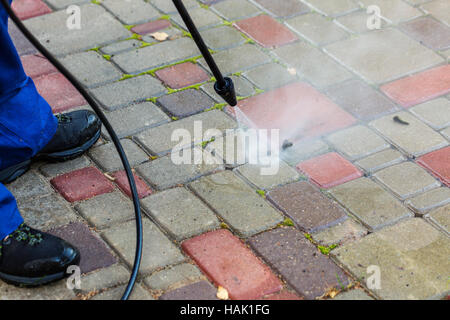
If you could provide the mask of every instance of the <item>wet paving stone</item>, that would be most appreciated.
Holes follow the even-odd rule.
[[[157,100],[158,104],[167,112],[178,118],[190,116],[200,112],[206,109],[212,108],[215,104],[214,100],[207,95],[201,91],[196,89],[189,89],[174,93],[162,97]]]
[[[159,299],[162,300],[219,300],[216,296],[217,291],[216,288],[206,281],[202,281],[196,283],[185,286],[168,292],[162,295]]]
[[[296,0],[283,0],[283,2],[276,0],[255,0],[256,4],[257,3],[271,14],[277,17],[287,17],[291,16],[305,13],[311,11],[307,5]]]
[[[445,49],[450,47],[450,28],[444,24],[437,21],[429,17],[425,17],[423,18],[419,18],[415,20],[407,22],[401,25],[400,29],[413,38],[431,48],[435,50],[440,50]]]
[[[256,92],[252,84],[248,81],[242,77],[234,76],[230,76],[230,77],[233,81],[233,83],[235,87],[236,95],[242,97],[247,97],[252,95]],[[215,91],[213,87],[215,83],[209,82],[202,86],[201,89],[205,92],[217,102],[219,103],[223,103],[224,101]]]
[[[339,25],[344,27],[348,31],[354,34],[358,34],[371,31],[375,31],[368,28],[367,24],[368,18],[368,13],[364,10],[359,10],[336,18],[336,21]],[[380,20],[381,28],[385,28],[388,23],[384,20]]]
[[[110,266],[118,262],[112,254],[110,250],[102,240],[90,230],[88,226],[83,223],[71,223],[71,224],[51,230],[48,232],[67,241],[75,246],[79,249],[81,257],[80,264],[81,273],[88,273],[94,270]]]
[[[380,186],[368,178],[360,178],[333,188],[329,191],[332,196],[364,224],[370,231],[377,230],[386,226],[396,223],[400,220],[414,215],[389,193]]]
[[[421,157],[416,162],[427,169],[447,186],[450,187],[450,146],[442,149],[429,153]]]
[[[426,13],[430,13],[431,14],[436,18],[444,23],[449,26],[450,24],[450,14],[448,8],[448,3],[444,0],[437,0],[432,2],[423,4],[421,7]]]
[[[356,277],[365,281],[373,272],[366,269],[372,265],[379,266],[381,274],[381,289],[372,289],[374,293],[383,299],[423,299],[442,298],[449,292],[446,282],[450,266],[448,258],[450,247],[447,237],[420,218],[411,218],[367,236],[357,241],[346,244],[332,251],[332,256],[345,266]]]
[[[288,72],[284,67],[276,63],[270,63],[255,68],[245,73],[245,77],[255,84],[259,89],[267,90],[280,87],[295,81],[296,77]]]
[[[194,8],[189,11],[189,15],[190,15],[199,31],[222,24],[222,19],[210,10],[205,9],[200,7],[201,8]],[[170,18],[183,29],[188,30],[184,23],[180,15],[176,14]]]
[[[283,221],[283,217],[249,186],[230,171],[226,171],[205,177],[193,182],[189,185],[191,189],[217,213],[232,228],[242,237],[247,237],[275,226],[279,223]]]
[[[232,48],[242,44],[246,42],[246,40],[235,28],[228,26],[218,26],[220,27],[208,29],[201,32],[201,36],[202,36],[206,44],[210,49],[215,50],[220,50]]]
[[[315,139],[313,140],[309,140],[302,142],[293,144],[293,146],[281,152],[281,158],[290,165],[293,166],[297,165],[300,162],[331,151],[329,145],[320,139]]]
[[[243,243],[229,231],[224,229],[210,232],[182,242],[182,248],[188,255],[192,257],[206,275],[217,285],[224,287],[228,292],[231,299],[246,300],[253,299],[257,299],[265,295],[277,292],[282,288],[281,282],[270,269],[259,260],[247,246]]]
[[[163,69],[156,71],[156,76],[165,84],[173,89],[178,89],[192,85],[207,81],[210,78],[206,72],[201,68],[193,63],[187,62]]]
[[[297,226],[302,230],[308,232],[316,232],[320,230],[337,224],[344,221],[347,217],[344,211],[338,205],[307,182],[296,182],[275,189],[269,192],[267,196],[269,200],[273,202],[276,206],[292,219]]]
[[[320,253],[314,245],[300,232],[292,228],[279,228],[266,232],[253,237],[249,241],[251,247],[273,268],[282,275],[282,276],[292,288],[307,299],[313,299],[322,295],[329,289],[333,287],[339,287],[340,284],[345,286],[349,283],[349,279],[338,266],[333,263],[328,257]]]

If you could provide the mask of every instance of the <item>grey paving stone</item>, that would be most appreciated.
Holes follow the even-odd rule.
[[[178,12],[172,1],[162,0],[149,0],[149,2],[155,6],[158,9],[167,14],[168,13],[174,13]],[[188,9],[191,9],[199,6],[199,4],[194,0],[184,0],[183,2],[184,6]]]
[[[41,166],[39,169],[42,174],[47,177],[53,177],[72,171],[86,167],[87,167],[91,164],[89,160],[86,156],[82,156],[75,159],[64,162],[52,163],[47,163]]]
[[[159,192],[144,199],[142,202],[144,209],[163,227],[175,238],[179,241],[205,232],[219,227],[219,221],[211,210],[201,201],[185,188],[174,188],[161,192]]]
[[[159,299],[162,300],[218,300],[216,296],[217,291],[216,288],[206,281],[201,281],[196,283],[185,286],[168,292],[162,295]]]
[[[239,20],[245,18],[254,16],[260,13],[260,9],[252,4],[246,0],[227,0],[225,1],[221,1],[215,4],[210,7],[212,10],[216,12],[225,19],[230,21]]]
[[[309,7],[305,4],[297,0],[284,0],[281,2],[278,0],[255,0],[255,3],[259,4],[263,8],[273,15],[277,17],[289,17],[295,15],[302,14],[310,11]]]
[[[416,40],[430,48],[436,50],[442,50],[450,48],[450,28],[443,24],[428,16],[426,17],[422,17],[402,24],[400,28],[407,34],[412,38]]]
[[[142,44],[140,41],[132,39],[133,40],[127,40],[118,42],[102,47],[101,50],[104,53],[109,55],[113,55],[121,53],[132,49],[136,49],[140,47]]]
[[[250,182],[259,188],[265,190],[273,188],[280,185],[296,181],[300,178],[300,176],[297,171],[288,165],[283,161],[279,161],[279,169],[277,173],[273,175],[263,175],[261,171],[262,165],[248,164],[248,163],[237,168],[236,170],[242,175]]]
[[[129,279],[129,271],[123,266],[119,264],[113,264],[115,265],[89,273],[81,276],[81,289],[74,289],[78,294],[85,295],[91,292],[99,291],[116,286],[116,285],[121,284],[127,283]]]
[[[150,102],[143,102],[105,114],[106,115],[112,126],[120,138],[136,134],[146,129],[170,122],[170,118],[154,104]]]
[[[19,210],[26,223],[32,227],[44,231],[49,229],[62,226],[72,222],[78,221],[79,219],[72,209],[70,209],[64,201],[55,194],[51,194],[42,197],[30,198],[23,200],[19,199],[17,202]]]
[[[278,64],[274,63],[270,63],[263,65],[259,66],[245,73],[245,77],[255,84],[255,85],[261,89],[266,90],[280,87],[296,80],[296,77],[288,72],[285,68]]]
[[[128,25],[132,25],[146,22],[158,18],[160,15],[158,11],[149,4],[141,0],[129,0],[125,3],[121,0],[102,0],[101,4],[105,7],[116,16],[119,20]]]
[[[416,157],[443,147],[449,143],[439,134],[410,114],[406,112],[400,112],[372,121],[369,125],[374,128],[390,141],[392,143],[411,157]],[[401,124],[394,121],[394,117],[398,117],[402,120],[408,123],[408,125]]]
[[[242,77],[234,76],[229,77],[232,79],[235,87],[236,95],[242,97],[247,97],[253,95],[255,92],[255,90],[252,84],[251,84],[246,80]],[[204,91],[210,96],[217,102],[219,103],[223,103],[224,101],[215,91],[213,87],[215,83],[209,83],[209,82],[205,84],[200,88]]]
[[[228,49],[242,44],[246,42],[246,40],[235,28],[228,26],[218,26],[220,27],[204,30],[200,33],[208,47],[213,50],[219,50]]]
[[[322,14],[329,16],[336,16],[348,13],[353,11],[359,9],[357,1],[351,0],[336,0],[332,1],[322,0],[306,0],[307,3],[311,5],[314,9]]]
[[[448,9],[448,4],[446,0],[435,0],[437,1],[430,2],[423,5],[421,7],[425,12],[431,14],[436,18],[447,25],[448,26],[450,26],[450,13]]]
[[[67,288],[66,281],[60,281],[40,287],[36,288],[19,288],[13,285],[9,285],[2,281],[0,281],[0,299],[3,300],[71,300],[76,298],[74,291]]]
[[[130,37],[131,33],[109,14],[105,9],[98,5],[94,4],[81,5],[82,26],[80,30],[76,29],[68,30],[66,26],[67,17],[67,13],[63,10],[29,19],[24,22],[26,26],[38,39],[43,45],[53,53],[57,55],[64,55],[86,50],[104,45]]]
[[[107,172],[111,172],[123,169],[123,165],[113,143],[107,143],[109,144],[102,145],[89,150],[89,155],[103,170]],[[138,146],[129,139],[122,139],[121,143],[128,158],[130,165],[134,167],[144,162],[149,160],[149,158],[145,152],[141,150]]]
[[[206,146],[205,150],[211,154],[223,160],[226,168],[234,168],[245,163],[249,160],[247,158],[249,150],[248,143],[244,145],[242,142],[245,136],[241,135],[242,130],[227,130],[224,136],[217,138]],[[271,164],[260,166],[261,172],[267,169],[267,170],[271,170],[277,163],[269,163]]]
[[[199,151],[192,150],[191,154],[193,159],[195,152],[199,152],[202,156],[204,160],[211,161],[207,163],[202,161],[202,163],[196,164],[193,160],[186,164],[184,163],[178,164],[174,162],[170,155],[162,157],[137,167],[138,172],[143,176],[143,178],[159,190],[166,189],[181,184],[189,182],[201,176],[214,172],[224,170],[222,162],[217,159],[215,159],[207,153],[203,153],[201,149],[195,149]]]
[[[323,45],[338,41],[343,39],[347,37],[348,33],[341,28],[336,24],[317,13],[310,13],[286,20],[287,25],[301,36],[307,40],[315,45]]]
[[[367,24],[369,16],[365,10],[358,10],[360,11],[353,12],[343,16],[338,17],[336,20],[337,23],[345,29],[350,32],[358,34],[366,32],[373,31],[368,28]],[[385,28],[387,24],[387,21],[380,19],[380,28]]]
[[[77,78],[77,80],[87,87],[90,88],[106,84],[106,83],[118,80],[122,77],[122,73],[118,70],[109,62],[96,52],[92,51],[85,52],[67,56],[59,61]]]
[[[237,123],[220,110],[213,110],[196,115],[153,128],[147,130],[136,136],[136,137],[140,144],[144,146],[152,153],[159,155],[167,154],[173,148],[180,149],[193,143],[199,143],[203,141],[203,136],[206,131],[213,128],[222,131],[229,129],[235,128]],[[176,129],[185,129],[189,131],[191,140],[183,141],[172,141],[171,136]],[[194,128],[196,125],[199,129],[202,136],[195,137],[194,133]]]
[[[37,53],[37,49],[30,43],[20,31],[14,23],[9,19],[8,20],[8,31],[11,38],[17,51],[20,56],[24,55],[35,54]]]
[[[377,83],[386,82],[430,67],[443,62],[443,58],[408,37],[396,29],[388,28],[364,34],[326,46],[325,49],[331,56],[342,63],[354,72],[371,83]]]
[[[377,230],[386,226],[396,223],[400,220],[412,216],[412,213],[390,194],[377,184],[367,178],[360,178],[333,188],[329,191],[331,195],[345,207],[367,227],[371,231]]]
[[[282,159],[292,166],[296,165],[300,162],[321,154],[328,152],[330,148],[325,142],[320,139],[310,141],[306,141],[299,143],[294,144],[293,146],[284,150],[280,154]]]
[[[141,275],[148,274],[157,269],[169,265],[183,262],[185,259],[178,248],[149,220],[145,218],[143,220],[143,251],[142,262],[140,270]],[[106,230],[103,235],[107,240],[127,263],[131,267],[134,261],[135,246],[135,242],[129,239],[135,239],[136,230],[134,220]]]
[[[265,232],[251,238],[249,242],[252,248],[273,268],[280,273],[290,286],[300,294],[308,299],[313,299],[322,295],[328,290],[333,287],[339,287],[340,284],[347,285],[349,280],[342,270],[338,267],[327,257],[319,252],[315,246],[310,241],[306,239],[302,233],[293,228],[278,228],[270,231]]]
[[[55,9],[61,10],[59,9],[64,9],[71,5],[76,5],[83,4],[89,2],[89,0],[46,0],[46,1],[49,5]]]
[[[279,58],[288,65],[296,69],[297,75],[310,81],[314,86],[323,87],[342,82],[351,78],[352,76],[350,73],[328,56],[316,48],[306,43],[301,42],[290,45],[284,46],[273,51]]]
[[[434,210],[433,211],[426,215],[426,218],[443,230],[449,235],[450,233],[450,205],[447,205]]]
[[[149,287],[154,290],[158,290],[165,291],[169,289],[175,289],[181,286],[183,286],[195,281],[203,280],[205,278],[199,269],[195,266],[187,263],[182,264],[178,265],[156,272],[150,276],[144,279],[144,283]]]
[[[251,188],[230,171],[226,171],[205,177],[191,183],[190,186],[198,196],[199,196],[213,208],[240,236],[247,237],[270,228],[274,226],[283,220],[282,216],[275,210],[260,196]]]
[[[397,164],[406,160],[406,159],[399,151],[392,149],[387,149],[363,159],[356,162],[356,165],[360,167],[365,171],[372,174],[377,171],[393,165]]]
[[[19,201],[23,199],[51,194],[53,191],[49,184],[43,181],[40,175],[33,171],[30,171],[25,174],[12,183],[5,185],[13,194]]]
[[[210,10],[199,7],[200,8],[194,8],[188,11],[196,26],[199,31],[204,29],[222,24],[222,20],[215,14]],[[184,29],[187,30],[187,29],[180,15],[176,14],[170,18],[178,25]]]
[[[362,238],[368,233],[368,230],[358,223],[350,219],[345,220],[345,221],[317,233],[312,234],[312,238],[319,243],[324,246],[330,246],[334,244],[342,245],[344,243]]]
[[[131,51],[116,55],[112,59],[118,66],[130,74],[138,74],[145,71],[153,69],[158,67],[198,56],[200,55],[194,41],[188,37],[184,37],[176,40],[162,42],[155,45],[145,47],[141,49]]]
[[[381,16],[391,22],[396,24],[402,21],[410,20],[414,18],[422,15],[421,11],[407,4],[403,1],[399,0],[359,0],[361,4],[365,7],[367,7],[371,5],[375,5],[379,7],[381,12]]]
[[[103,292],[91,298],[90,300],[120,300],[126,288],[127,287],[124,285]],[[129,300],[155,300],[153,296],[138,283],[137,283],[134,288],[132,293],[130,295]]]
[[[442,135],[445,136],[449,141],[450,139],[450,127],[447,128],[441,131]]]
[[[120,81],[101,87],[91,90],[91,92],[98,102],[107,110],[114,110],[132,103],[142,102],[149,98],[162,95],[166,92],[166,90],[160,81],[148,75],[141,76]]]
[[[450,100],[443,98],[439,98],[434,100],[433,100],[420,104],[409,109],[414,115],[427,124],[437,130],[442,129],[450,125]]]
[[[353,274],[359,279],[366,280],[372,273],[368,274],[367,267],[374,265],[380,267],[381,289],[371,290],[382,299],[420,299],[441,298],[448,294],[448,288],[447,283],[450,264],[448,257],[448,253],[450,249],[450,244],[447,237],[420,218],[411,218],[367,236],[357,241],[345,244],[330,253]]]
[[[167,112],[178,118],[190,116],[194,114],[198,113],[206,109],[212,108],[215,104],[214,100],[206,94],[199,90],[193,89],[189,89],[166,95],[158,99],[158,104]]]
[[[134,207],[131,201],[125,197],[118,191],[114,191],[114,192],[97,196],[91,199],[78,203],[75,208],[87,221],[99,229],[103,229],[122,222],[130,220],[134,218]]]
[[[419,214],[423,214],[432,209],[438,206],[444,205],[450,202],[450,189],[446,187],[442,187],[440,188],[434,189],[407,200],[405,203],[416,212]]]
[[[216,53],[213,56],[219,68],[224,75],[229,75],[233,73],[238,72],[245,71],[259,65],[266,63],[270,61],[270,57],[260,50],[258,49],[256,45],[249,44],[245,44],[239,47]],[[203,67],[207,68],[207,64],[203,58],[198,61]]]
[[[367,156],[380,151],[389,147],[389,144],[384,141],[383,139],[371,130],[366,127],[361,125],[359,125],[336,132],[327,137],[327,140],[340,152],[348,159],[353,160]]]
[[[374,300],[374,299],[361,289],[355,289],[341,293],[334,298],[334,300]]]
[[[306,181],[302,181],[276,188],[268,193],[268,199],[293,220],[296,225],[302,230],[308,232],[316,232],[323,229],[337,224],[347,219],[346,213],[333,201],[321,193],[318,189],[314,187]]]

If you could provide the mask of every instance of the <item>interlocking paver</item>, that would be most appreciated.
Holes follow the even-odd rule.
[[[67,8],[70,5],[76,5],[89,2],[89,0],[46,0],[47,3],[52,7],[58,10]]]
[[[355,289],[341,293],[333,299],[336,300],[374,300],[374,299],[361,289]]]
[[[113,191],[115,192],[103,194],[79,203],[74,208],[88,221],[97,228],[104,229],[113,225],[133,219],[134,215],[134,211],[133,204],[126,198],[117,191]]]
[[[336,0],[332,1],[322,0],[307,0],[306,2],[310,4],[313,8],[323,14],[330,16],[335,16],[345,14],[358,9],[359,7],[357,1],[351,0]]]
[[[94,234],[85,223],[77,222],[79,223],[72,223],[68,225],[50,230],[49,233],[61,238],[76,245],[80,252],[81,259],[80,262],[80,268],[82,273],[88,273],[94,270],[110,266],[116,263],[117,261],[110,250],[99,236]]]
[[[265,261],[282,275],[289,285],[293,287],[297,292],[308,299],[313,299],[322,295],[331,287],[337,287],[340,283],[345,286],[349,280],[339,267],[338,267],[327,257],[321,254],[313,244],[300,232],[292,228],[279,228],[266,232],[253,237],[249,241],[252,248],[263,257]]]
[[[395,81],[382,86],[381,89],[386,95],[401,105],[406,108],[426,101],[446,94],[450,92],[450,65],[444,65],[442,66],[425,71],[418,74]]]
[[[263,298],[263,300],[303,300],[303,298],[292,292],[285,289],[283,289],[279,292],[274,294],[268,295]]]
[[[282,216],[251,188],[230,171],[226,171],[202,178],[190,184],[191,189],[215,210],[225,221],[228,224],[242,236],[247,237],[272,227],[279,223],[283,220]]]
[[[149,22],[142,24],[140,24],[132,28],[131,27],[131,31],[137,34],[141,35],[145,35],[153,33],[169,27],[171,26],[171,24],[168,20],[160,19],[162,20],[158,20]]]
[[[222,19],[217,16],[216,14],[209,10],[199,7],[201,8],[194,8],[189,11],[189,13],[196,26],[200,30],[204,29],[222,24]],[[171,17],[172,20],[181,27],[187,30],[187,29],[180,15],[178,14]]]
[[[197,267],[191,264],[184,263],[156,272],[150,276],[144,279],[145,284],[149,287],[154,290],[160,290],[164,291],[170,289],[172,289],[181,285],[186,285],[195,281],[203,280],[205,277]]]
[[[242,97],[247,97],[253,95],[255,92],[255,90],[252,84],[251,84],[246,80],[242,77],[234,76],[229,77],[232,79],[235,87],[236,95]],[[222,98],[216,93],[213,87],[215,83],[209,82],[204,85],[200,88],[204,91],[210,96],[217,102],[222,103],[224,102]]]
[[[50,13],[53,11],[41,0],[16,0],[10,5],[18,17],[22,20],[24,20],[38,16]]]
[[[441,132],[450,142],[450,127],[448,127],[448,128],[441,131]]]
[[[52,190],[48,183],[44,182],[44,181],[38,174],[33,171],[29,171],[18,179],[12,183],[8,184],[8,188],[14,195],[18,201],[28,198],[44,196],[45,195],[51,194]]]
[[[375,5],[379,7],[381,16],[391,22],[396,24],[402,21],[410,20],[414,18],[422,15],[422,12],[416,8],[413,7],[400,0],[359,0],[361,4],[367,8],[368,6]]]
[[[83,295],[87,294],[93,291],[99,291],[104,289],[113,287],[119,284],[126,283],[129,277],[129,271],[123,266],[119,264],[115,264],[109,267],[97,270],[93,272],[81,276],[81,280],[82,284],[80,289],[77,289],[77,294],[78,292]]]
[[[403,199],[409,198],[419,193],[427,191],[440,185],[439,182],[422,168],[413,162],[403,162],[403,163],[392,166],[379,171],[373,175],[375,178],[389,189],[400,198]]]
[[[298,163],[302,161],[330,151],[329,146],[323,140],[319,139],[310,140],[303,142],[293,144],[293,146],[282,151],[280,157],[290,165],[293,166],[297,165]]]
[[[155,73],[158,78],[164,83],[168,86],[174,89],[178,89],[199,83],[209,80],[210,77],[208,75],[203,69],[196,65],[187,61],[186,63],[179,64],[171,67],[159,70]]]
[[[78,169],[90,166],[90,162],[86,156],[82,156],[80,157],[66,162],[50,163],[45,164],[40,167],[40,171],[44,176],[48,177],[52,177],[56,176]]]
[[[359,10],[336,18],[336,22],[340,25],[344,27],[347,31],[357,34],[372,31],[372,30],[368,28],[368,18],[370,17],[365,10]],[[380,27],[385,28],[387,23],[385,20],[380,19]]]
[[[417,162],[422,166],[430,171],[434,175],[440,179],[444,184],[450,187],[450,146],[442,149],[429,153],[419,158]]]
[[[242,44],[246,42],[246,40],[235,28],[228,26],[218,26],[220,27],[203,30],[201,34],[206,44],[210,49],[215,50],[220,50],[232,48]]]
[[[74,202],[91,198],[98,195],[111,192],[114,190],[114,186],[109,181],[99,170],[93,167],[82,168],[53,178],[50,182],[61,195],[69,202]]]
[[[340,152],[348,159],[352,160],[367,156],[387,148],[390,146],[383,139],[365,126],[357,125],[357,126],[342,130],[332,134],[327,137],[327,140]]]
[[[309,12],[309,7],[305,4],[297,0],[283,0],[283,2],[276,0],[256,0],[254,1],[270,13],[278,17],[287,17],[304,13]]]
[[[261,89],[266,90],[280,87],[285,85],[296,80],[296,77],[288,72],[286,69],[279,64],[275,63],[270,63],[255,68],[245,73],[244,72],[245,77],[255,84],[255,85]]]
[[[40,54],[33,54],[31,55],[26,55],[21,57],[22,64],[25,71],[28,76],[34,79],[35,78],[55,72],[57,72],[57,69],[44,57]]]
[[[318,242],[323,246],[340,245],[347,242],[356,240],[361,238],[365,236],[368,232],[368,230],[358,223],[350,219],[346,219],[346,220],[336,225],[318,232],[311,235],[314,240]]]
[[[140,274],[148,274],[156,269],[164,267],[168,265],[180,263],[186,260],[179,250],[148,218],[143,218],[143,253]],[[129,239],[135,239],[136,230],[134,221],[130,221],[108,229],[103,232],[104,237],[127,263],[130,267],[134,261],[135,242]]]
[[[344,221],[347,217],[344,211],[334,202],[322,194],[314,187],[307,182],[292,183],[272,190],[268,193],[268,198],[279,208],[286,214],[303,230],[307,232],[316,232],[322,229],[335,225],[340,222]]]
[[[242,19],[248,17],[257,15],[261,11],[257,7],[246,0],[228,0],[224,1],[221,1],[211,6],[211,9],[218,13],[221,16],[227,20],[232,21]]]
[[[450,28],[443,24],[429,17],[424,17],[405,23],[401,26],[401,30],[405,32],[410,36],[418,41],[435,50],[441,50],[450,47]]]
[[[331,44],[324,48],[329,54],[366,80],[373,83],[379,83],[389,81],[406,75],[415,72],[423,70],[443,62],[443,59],[431,50],[426,48],[396,29],[389,28],[367,33],[342,41]]]
[[[416,116],[424,122],[430,126],[437,130],[450,126],[450,100],[443,98],[439,98],[434,100],[429,101],[411,108],[410,111]]]
[[[331,152],[302,162],[297,165],[297,169],[309,176],[309,177],[313,183],[322,188],[330,188],[357,178],[362,177],[362,172],[353,165],[347,160],[335,152]]]
[[[404,203],[411,207],[416,213],[423,214],[432,209],[438,206],[444,205],[450,202],[450,189],[445,187],[440,187],[442,188],[437,188],[424,193],[408,200]]]
[[[184,188],[175,188],[158,193],[143,200],[143,206],[148,213],[161,225],[170,232],[173,237],[180,241],[181,240],[197,235],[218,227],[220,223],[212,211],[189,191]]]
[[[121,21],[125,24],[130,25],[137,24],[149,21],[157,18],[160,16],[159,12],[150,5],[142,0],[133,0],[129,1],[124,5],[122,0],[104,0],[100,3],[111,12]]]
[[[129,40],[126,40],[114,43],[113,44],[102,47],[101,50],[104,54],[111,55],[119,54],[120,53],[134,49],[135,49],[139,48],[142,44],[140,41],[133,39]]]
[[[347,37],[347,33],[341,28],[321,15],[317,13],[308,13],[310,14],[303,15],[287,20],[287,24],[301,36],[312,43],[316,45],[323,45],[338,41],[343,39]]]
[[[329,191],[331,195],[345,207],[367,227],[372,231],[382,228],[387,225],[395,224],[401,219],[412,216],[411,212],[389,193],[380,186],[368,178],[360,178],[333,188]]]
[[[37,50],[21,32],[14,23],[10,22],[9,24],[8,22],[8,31],[19,54],[19,55],[23,56],[21,55],[38,54]]]
[[[430,13],[439,20],[450,26],[450,14],[448,8],[448,3],[444,0],[436,0],[431,2],[423,4],[421,7],[426,11],[424,12]]]
[[[103,292],[99,294],[94,296],[89,300],[120,300],[127,286],[123,285]],[[138,283],[135,286],[135,287],[129,297],[129,300],[155,300],[151,294],[146,290]]]
[[[224,287],[228,292],[231,299],[247,300],[250,299],[257,299],[265,295],[279,291],[282,286],[280,281],[267,266],[262,263],[240,240],[227,230],[222,229],[210,232],[182,242],[182,249],[187,252],[215,284]]]
[[[450,214],[449,216],[450,210],[450,205],[446,205],[446,206],[436,209],[431,212],[427,215],[428,220],[429,219],[438,226],[444,230],[449,234],[450,232]]]
[[[358,278],[365,279],[370,276],[366,268],[372,265],[380,267],[382,283],[381,289],[373,289],[375,294],[384,299],[416,299],[441,298],[449,291],[446,282],[448,271],[450,267],[448,257],[449,243],[447,237],[419,218],[411,218],[380,231],[367,236],[357,241],[346,244],[332,251],[332,255]]]
[[[373,173],[377,171],[385,168],[389,166],[394,165],[406,160],[406,159],[399,151],[392,149],[388,149],[372,155],[368,157],[355,162],[356,165],[364,170],[369,173]]]
[[[73,290],[68,290],[66,282],[63,281],[36,288],[19,288],[13,285],[9,285],[2,281],[0,284],[0,299],[5,300],[70,300],[76,298],[76,296]]]
[[[125,171],[119,171],[112,174],[112,176],[115,180],[114,181],[117,186],[129,197],[132,198],[132,194],[130,185]],[[151,189],[138,175],[134,174],[134,178],[138,195],[140,199],[144,198],[153,193]]]
[[[443,137],[410,114],[406,112],[400,112],[372,121],[369,125],[374,128],[398,148],[402,150],[410,156],[419,156],[447,145],[448,143]],[[394,120],[395,118],[409,124],[406,125]]]
[[[169,13],[173,13],[177,12],[176,8],[173,3],[172,1],[162,0],[150,0],[149,2],[152,4],[157,8],[163,12],[167,14]],[[193,0],[184,0],[183,3],[184,5],[188,10],[199,6],[197,1]]]
[[[209,282],[205,281],[200,281],[168,292],[164,294],[160,297],[160,300],[218,300],[216,296],[217,291]]]
[[[193,115],[202,111],[210,108],[215,105],[215,101],[202,91],[195,89],[187,89],[167,95],[162,97],[157,100],[158,103],[165,111],[178,118],[181,118]]]

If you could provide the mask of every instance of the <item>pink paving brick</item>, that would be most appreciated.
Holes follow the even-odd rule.
[[[112,192],[115,188],[111,183],[97,168],[91,167],[87,167],[64,174],[54,178],[50,182],[54,187],[67,201],[72,202],[84,200],[88,199],[101,194]]]
[[[162,19],[160,20],[152,21],[147,23],[141,24],[131,28],[131,31],[140,35],[145,35],[156,32],[163,29],[167,28],[171,26],[171,23],[166,20]]]
[[[353,164],[336,153],[332,152],[311,159],[300,163],[295,167],[307,175],[308,175],[313,183],[322,188],[330,188],[357,178],[362,177],[362,172],[356,168]]]
[[[57,113],[88,104],[85,100],[72,84],[60,73],[53,73],[42,76],[35,79],[35,84],[38,91],[51,106],[54,113]]]
[[[268,15],[261,15],[237,22],[233,25],[241,31],[264,47],[279,47],[295,41],[299,38],[296,35],[286,27]]]
[[[31,55],[28,55],[20,57],[25,71],[28,76],[34,79],[38,77],[52,73],[57,72],[57,69],[44,57],[40,54],[35,54]]]
[[[131,198],[132,196],[131,190],[130,187],[127,176],[125,171],[118,171],[113,174],[113,176],[116,180],[114,181],[117,185],[127,196]],[[153,193],[151,189],[140,177],[135,174],[134,173],[135,183],[136,181],[136,186],[139,198],[141,199]]]
[[[339,107],[327,97],[306,83],[299,82],[240,101],[238,105],[244,116],[238,116],[238,120],[246,122],[246,118],[250,120],[249,126],[261,129],[280,129],[280,135],[281,141],[288,139],[293,142],[321,135],[333,131],[347,127],[354,123],[357,120],[351,115]],[[235,109],[228,109],[232,114]]]
[[[201,68],[195,64],[189,62],[184,63],[180,64],[174,66],[159,70],[155,73],[158,78],[162,81],[168,86],[174,89],[179,89],[185,87],[203,82],[209,80],[208,74]]]
[[[45,3],[40,0],[14,0],[12,3],[12,7],[17,16],[22,20],[25,20],[34,17],[46,14],[53,12]]]
[[[450,92],[450,65],[444,65],[415,75],[392,82],[381,87],[381,90],[388,96],[399,104],[406,108],[432,99]]]
[[[240,299],[244,300],[257,299],[263,296],[280,291],[282,286],[280,281],[267,266],[262,263],[240,240],[227,230],[223,229],[206,233],[183,242],[182,247],[195,261],[204,272],[215,284],[223,287],[228,290],[231,299]]]
[[[442,149],[429,153],[419,158],[417,161],[419,164],[429,170],[447,186],[450,187],[450,146]]]

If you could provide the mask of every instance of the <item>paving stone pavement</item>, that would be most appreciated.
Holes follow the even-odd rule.
[[[117,131],[134,170],[144,214],[144,251],[140,278],[131,299],[216,299],[218,285],[227,289],[231,299],[319,299],[356,300],[387,299],[442,299],[448,296],[450,191],[450,2],[446,0],[250,0],[184,1],[221,70],[235,82],[240,112],[226,107],[213,89],[214,79],[170,0],[33,0],[14,0],[14,9],[40,41],[59,58],[94,96]],[[135,229],[133,204],[120,160],[106,131],[100,141],[84,156],[64,163],[33,163],[31,171],[7,186],[16,197],[25,220],[32,226],[57,234],[81,248],[82,289],[68,290],[64,281],[36,289],[15,288],[0,281],[0,299],[119,299],[123,291],[133,262]],[[27,72],[56,113],[88,107],[86,101],[64,77],[24,39],[12,22],[9,29]],[[280,130],[280,170],[274,175],[262,175],[264,165],[246,162],[231,163],[224,154],[240,149],[225,139],[241,126]],[[188,152],[216,161],[212,164],[175,164],[171,155]],[[66,8],[71,5],[81,7],[81,29],[68,30]],[[372,4],[381,9],[380,29],[368,28],[373,19],[365,10]],[[380,287],[374,285],[370,267],[380,270]]]

